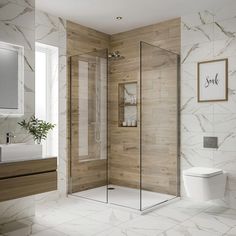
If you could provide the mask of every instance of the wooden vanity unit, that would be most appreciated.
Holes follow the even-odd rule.
[[[37,194],[52,191],[57,189],[57,158],[51,157],[53,158],[47,158],[32,160],[21,161],[15,162],[0,162],[0,201],[4,201],[19,198]]]

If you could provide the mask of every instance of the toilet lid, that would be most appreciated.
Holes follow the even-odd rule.
[[[223,173],[223,170],[219,169],[212,168],[198,167],[195,167],[191,168],[187,170],[183,171],[183,174],[188,176],[203,177],[210,177],[218,175]]]

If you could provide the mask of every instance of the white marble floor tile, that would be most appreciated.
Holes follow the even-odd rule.
[[[174,221],[176,221],[176,223],[180,223],[194,216],[208,208],[209,208],[209,204],[205,204],[195,203],[188,201],[178,201],[178,202],[162,207],[150,213],[152,215],[163,216]]]
[[[139,214],[135,214],[134,212],[130,212],[129,210],[125,210],[121,209],[109,208],[111,209],[108,209],[99,213],[99,212],[88,216],[88,218],[104,223],[107,223],[115,226],[121,224],[121,223],[129,221],[135,218],[139,217]]]
[[[31,234],[32,233],[32,229],[30,224],[28,223],[24,223],[17,221],[13,221],[15,222],[12,222],[5,224],[1,226],[0,231],[4,236],[26,236]]]
[[[56,229],[56,230],[71,236],[88,236],[97,234],[111,228],[111,225],[92,220],[85,217],[81,218],[71,221],[65,223],[57,226]]]
[[[146,236],[155,236],[172,227],[175,225],[176,225],[176,221],[174,221],[165,217],[155,216],[148,215],[144,215],[137,218],[126,223],[120,225],[118,226],[124,230],[126,230],[130,231]]]
[[[224,235],[226,236],[235,236],[236,234],[236,226],[232,228],[227,232],[228,233]]]
[[[222,236],[222,234],[210,232],[208,232],[202,229],[195,227],[197,228],[192,227],[188,227],[180,225],[177,226],[158,235],[159,236]]]
[[[68,236],[68,234],[65,234],[61,232],[57,231],[53,229],[48,229],[50,230],[46,230],[35,234],[32,236]],[[19,234],[18,236],[20,236]]]
[[[168,205],[167,206],[167,207],[171,207],[176,208],[174,207],[187,209],[192,210],[196,210],[194,211],[199,212],[209,209],[211,207],[215,206],[214,203],[208,202],[202,202],[194,201],[187,199],[182,199],[182,200],[172,203]]]
[[[141,236],[143,235],[136,233],[138,232],[134,232],[128,229],[123,229],[114,227],[110,229],[95,235],[96,236]]]
[[[66,199],[55,200],[42,204],[36,208],[36,216],[12,222],[4,225],[0,225],[0,236],[160,236],[236,236],[236,210],[218,206],[212,202],[203,203],[199,203],[188,200],[181,200],[161,207],[152,212],[142,215],[128,208],[122,208],[75,198],[64,198]]]
[[[232,227],[236,226],[236,210],[223,207],[219,207],[215,206],[204,211],[205,214],[209,215],[209,216],[214,218],[220,222],[230,227]]]
[[[93,214],[99,213],[108,209],[108,205],[106,204],[100,203],[94,204],[96,203],[86,203],[84,204],[77,204],[73,206],[74,205],[68,206],[63,208],[65,211],[78,216],[87,216]]]
[[[74,197],[68,197],[70,198],[63,199],[56,201],[52,201],[44,204],[38,207],[36,207],[36,212],[40,214],[40,215],[45,214],[47,214],[48,209],[50,209],[50,211],[54,211],[56,212],[61,211],[66,212],[73,215],[80,216],[85,216],[106,210],[107,208],[108,210],[108,206],[107,204],[99,203],[91,201],[84,200],[80,198]]]
[[[34,219],[36,218],[33,217],[31,218],[24,219],[19,221],[21,223],[27,224],[30,229],[31,234],[35,234],[42,231],[46,230],[50,227],[42,224],[37,223]]]
[[[215,216],[204,213],[201,213],[186,221],[181,224],[181,227],[184,227],[190,230],[190,233],[192,229],[195,232],[199,232],[199,235],[203,234],[204,235],[221,235],[227,232],[230,228],[228,225],[222,222],[218,219]]]
[[[75,219],[78,218],[78,215],[66,211],[58,210],[54,211],[49,209],[50,210],[46,213],[45,211],[44,214],[36,214],[36,217],[34,218],[34,222],[41,225],[48,227],[54,227],[58,225]]]

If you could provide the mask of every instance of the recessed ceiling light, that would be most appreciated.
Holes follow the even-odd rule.
[[[117,15],[116,20],[122,20],[123,17],[119,16],[118,17]]]

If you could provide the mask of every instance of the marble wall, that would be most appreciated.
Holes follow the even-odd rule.
[[[60,196],[66,196],[67,192],[67,151],[66,144],[67,146],[66,133],[66,102],[67,90],[66,83],[67,77],[66,65],[67,61],[66,56],[66,20],[56,16],[53,16],[47,13],[37,10],[36,9],[35,19],[35,23],[36,41],[41,43],[53,46],[58,47],[59,51],[59,58],[58,62],[59,76],[59,119],[58,132],[59,136],[58,165],[58,190],[55,194],[49,193],[43,194],[38,197],[37,196],[37,200],[47,200],[52,197],[58,197],[58,192]]]
[[[25,90],[24,94],[25,98],[25,103],[24,107],[25,113],[23,117],[16,117],[0,115],[0,143],[5,143],[5,134],[10,131],[16,135],[15,142],[32,142],[32,138],[21,129],[17,123],[24,118],[29,118],[34,112],[34,87],[35,79],[34,81],[35,73],[34,69],[35,61],[34,63],[35,51],[35,0],[0,0],[0,41],[24,46],[24,57],[25,67],[24,71],[25,87],[24,85]],[[34,214],[34,197],[29,197],[0,203],[0,223],[3,223],[12,220],[26,217]]]
[[[24,118],[29,118],[35,111],[35,93],[34,95],[35,87],[35,41],[46,44],[58,47],[59,49],[59,136],[58,180],[58,187],[59,191],[38,195],[36,197],[29,197],[0,203],[0,223],[4,223],[9,221],[34,215],[35,207],[35,201],[45,201],[60,196],[65,196],[67,193],[67,162],[66,139],[66,54],[66,21],[58,17],[52,16],[39,11],[35,11],[35,5],[33,0],[0,0],[0,41],[3,41],[24,46],[25,50],[25,113],[24,117],[14,117],[0,116],[0,143],[5,143],[5,132],[12,131],[16,136],[15,142],[30,142],[32,141],[31,137],[18,127],[17,122]]]
[[[31,137],[22,130],[17,123],[24,118],[27,118],[34,114],[34,59],[35,41],[34,18],[35,12],[34,1],[28,1],[20,0],[16,1],[12,0],[0,0],[0,41],[14,44],[24,46],[25,66],[24,72],[25,86],[25,104],[24,108],[25,114],[23,117],[12,117],[0,115],[0,143],[5,143],[6,139],[5,134],[10,131],[13,132],[16,137],[15,140],[17,142],[24,142],[31,141]]]
[[[218,9],[208,9],[204,11],[182,17],[181,38],[182,73],[181,84],[181,143],[181,166],[182,170],[195,166],[200,166],[221,168],[228,172],[228,180],[226,193],[226,197],[220,201],[221,204],[236,208],[236,112],[236,1],[225,1],[225,7]],[[221,58],[229,58],[229,85],[228,90],[229,96],[229,100],[225,102],[217,102],[197,103],[197,62],[208,60],[219,59]],[[219,149],[203,149],[203,136],[217,136],[219,141]],[[182,188],[182,196],[185,196],[184,188]]]

